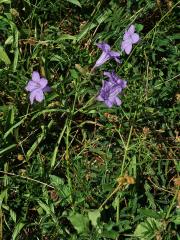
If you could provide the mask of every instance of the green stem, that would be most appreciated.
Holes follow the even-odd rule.
[[[175,194],[170,205],[169,209],[168,210],[165,218],[168,219],[170,215],[170,213],[172,209],[175,204],[177,198],[178,192],[180,190],[176,190]]]
[[[133,127],[134,126],[131,126],[128,138],[127,145],[126,143],[125,148],[123,160],[121,170],[120,176],[122,176],[123,175],[124,167],[127,156],[128,151],[129,149],[129,145],[132,133]]]
[[[116,223],[120,222],[119,221],[120,215],[120,205],[119,207],[120,203],[120,197],[117,197],[117,203],[116,216]]]
[[[112,196],[119,190],[119,186],[117,186],[111,194],[106,198],[104,202],[100,205],[99,209],[100,211],[103,207]]]
[[[4,174],[5,175],[11,176],[24,179],[24,180],[28,180],[42,185],[48,187],[52,189],[54,189],[54,187],[53,186],[48,184],[32,178],[26,176],[16,175],[16,174],[4,171],[0,171],[0,173]]]
[[[67,122],[66,133],[66,149],[65,153],[66,165],[67,174],[68,184],[70,189],[71,195],[70,193],[71,202],[73,202],[72,193],[72,184],[70,174],[70,167],[69,152],[69,140],[70,128],[71,122],[69,122],[68,124]]]

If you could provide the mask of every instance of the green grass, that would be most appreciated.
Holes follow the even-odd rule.
[[[1,0],[0,5],[0,240],[18,239],[27,240],[75,240],[138,239],[173,240],[180,239],[178,229],[180,222],[180,200],[179,179],[180,169],[179,146],[179,72],[180,66],[178,60],[179,52],[178,39],[179,1],[167,1],[159,4],[154,1],[102,1],[77,0],[72,1],[32,0]],[[128,57],[124,53],[121,57],[123,63],[118,65],[111,60],[93,72],[90,71],[101,53],[96,46],[96,42],[107,41],[115,50],[119,50],[125,28],[132,23],[136,24],[141,39]],[[122,106],[109,109],[102,103],[95,100],[103,79],[103,70],[115,69],[116,73],[128,82],[128,86],[124,91],[122,98]],[[47,78],[52,91],[46,94],[46,100],[31,106],[25,88],[33,70],[37,70]]]

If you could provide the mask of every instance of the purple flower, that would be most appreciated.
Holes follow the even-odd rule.
[[[120,106],[121,105],[121,101],[117,96],[122,90],[120,86],[121,85],[116,84],[112,84],[112,82],[108,81],[103,81],[103,85],[100,91],[100,93],[97,98],[98,101],[102,101],[110,108],[114,105]]]
[[[102,53],[98,60],[96,62],[94,68],[93,66],[93,70],[95,67],[99,67],[100,66],[110,59],[113,58],[116,62],[120,63],[119,57],[120,55],[121,54],[115,51],[111,51],[110,45],[109,45],[106,43],[103,42],[96,45],[102,50]]]
[[[119,78],[119,76],[117,76],[114,72],[114,71],[110,72],[104,72],[104,75],[108,77],[110,82],[113,84],[118,84],[119,86],[120,88],[121,86],[121,90],[127,87],[127,82],[126,81]]]
[[[138,34],[136,33],[135,32],[135,26],[133,25],[131,25],[127,31],[126,29],[124,36],[123,35],[123,40],[121,46],[122,51],[124,51],[127,53],[125,54],[130,54],[130,53],[132,49],[132,45],[138,42],[140,38]]]
[[[51,91],[51,88],[47,85],[48,83],[47,79],[43,78],[42,79],[37,71],[34,71],[32,74],[32,79],[30,80],[25,88],[26,90],[30,92],[30,101],[32,105],[34,101],[35,100],[39,102],[42,102],[44,98],[44,93],[47,92]]]
[[[121,105],[121,101],[117,95],[122,92],[123,89],[126,88],[127,84],[127,82],[121,79],[112,71],[113,72],[104,72],[104,75],[108,77],[110,79],[107,81],[103,81],[103,85],[97,98],[98,101],[103,101],[107,106],[111,108],[114,105],[120,106]]]

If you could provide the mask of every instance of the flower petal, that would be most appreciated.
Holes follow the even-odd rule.
[[[109,99],[104,101],[106,105],[110,108],[114,105],[113,104]]]
[[[33,104],[36,97],[36,90],[35,90],[31,92],[30,95],[30,100],[31,104]]]
[[[41,102],[43,101],[44,97],[43,91],[41,89],[37,89],[39,90],[36,90],[36,96],[35,97],[36,101]]]
[[[109,53],[110,57],[114,59],[116,62],[120,63],[121,62],[119,58],[120,54],[119,52],[114,51],[110,51]]]
[[[111,48],[110,45],[104,42],[100,43],[97,44],[98,48],[99,48],[103,51],[107,52],[110,51]]]
[[[41,88],[41,89],[45,88],[48,83],[47,79],[43,78],[41,78],[39,83]]]
[[[50,92],[51,91],[51,87],[47,86],[45,87],[41,90],[45,93],[46,92]]]
[[[108,77],[110,82],[114,84],[118,83],[118,78],[119,80],[118,76],[114,73],[114,69],[112,72],[104,72],[104,75]]]
[[[127,81],[123,80],[121,80],[121,84],[120,82],[122,89],[123,89],[127,87]]]
[[[133,33],[135,34],[131,35],[132,43],[134,43],[134,44],[138,42],[140,38],[138,34],[137,33]]]
[[[109,54],[111,57],[119,57],[120,55],[120,53],[116,51],[110,51]]]
[[[115,57],[114,56],[114,60],[118,63],[121,63],[122,62],[119,58]]]
[[[39,83],[40,81],[40,76],[38,72],[37,71],[33,71],[32,76],[32,81]]]
[[[123,37],[123,40],[128,40],[130,37],[130,33],[127,31],[125,31],[125,33]]]
[[[126,54],[130,54],[130,53],[132,49],[132,44],[128,44],[125,48],[125,50]]]
[[[104,100],[101,95],[98,95],[96,99],[99,101],[104,101]]]
[[[123,41],[121,47],[122,51],[125,51],[127,55],[128,54],[131,52],[132,48],[132,42],[128,40],[124,40],[126,41]]]
[[[120,97],[116,97],[114,100],[114,104],[118,106],[119,106],[123,103],[122,102],[119,98]]]
[[[109,94],[109,98],[116,97],[122,90],[121,86],[117,84],[115,85],[113,85],[110,90]]]
[[[103,75],[108,77],[110,80],[112,77],[112,73],[110,72],[104,71]]]
[[[108,81],[103,81],[103,89],[107,91],[108,90],[112,87],[113,83],[112,85],[112,82]]]
[[[135,26],[133,25],[131,25],[128,30],[127,32],[131,35],[135,32]]]
[[[122,40],[121,49],[123,52],[127,46],[127,45],[132,44],[131,41],[127,40],[123,41]]]
[[[109,53],[108,55],[106,52],[103,52],[99,58],[96,62],[94,68],[97,67],[101,66],[103,64],[110,59]]]
[[[27,90],[25,91],[30,91],[30,92],[36,89],[37,89],[37,85],[34,81],[30,80],[25,88]]]

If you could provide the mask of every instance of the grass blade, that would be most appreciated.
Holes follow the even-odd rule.
[[[27,160],[29,160],[29,159],[34,152],[37,148],[41,142],[45,137],[46,133],[45,128],[45,126],[41,126],[42,132],[38,137],[37,140],[36,140],[28,151],[26,155]]]

